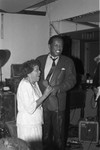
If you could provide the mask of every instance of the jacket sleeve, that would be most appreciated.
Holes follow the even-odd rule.
[[[60,89],[60,91],[63,91],[61,92],[66,91],[67,91],[71,89],[75,86],[76,82],[76,72],[74,64],[72,60],[69,60],[69,61],[65,63],[65,73],[64,77],[63,82],[62,81],[60,85],[59,83]]]

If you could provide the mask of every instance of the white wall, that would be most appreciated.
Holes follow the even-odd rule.
[[[2,67],[2,71],[3,75],[2,76],[3,80],[10,77],[10,68],[11,64],[16,63],[22,63],[27,60],[35,58],[39,55],[43,54],[48,52],[48,46],[49,30],[48,18],[45,16],[38,16],[13,14],[4,14],[3,21],[3,40],[1,36],[2,32],[0,27],[0,49],[9,49],[11,53],[11,55],[7,63]],[[2,24],[1,19],[1,13],[0,16],[0,24]]]

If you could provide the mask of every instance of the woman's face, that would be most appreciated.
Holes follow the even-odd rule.
[[[38,81],[39,81],[40,75],[40,73],[39,66],[37,65],[33,67],[33,71],[29,74],[29,76],[31,79],[32,83],[34,83]]]

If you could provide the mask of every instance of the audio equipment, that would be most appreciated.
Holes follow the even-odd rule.
[[[11,92],[2,92],[0,95],[0,121],[7,122],[8,121],[12,121],[16,120],[16,104],[15,100],[16,102],[15,98],[15,94]]]
[[[92,121],[80,121],[79,124],[79,141],[83,141],[87,142],[91,141],[89,142],[97,143],[98,141],[99,131],[99,127],[98,122]]]

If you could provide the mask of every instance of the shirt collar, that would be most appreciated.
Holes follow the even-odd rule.
[[[52,57],[54,59],[59,59],[59,56],[53,57],[55,56],[53,56],[49,53],[48,57],[49,56],[50,59]]]

